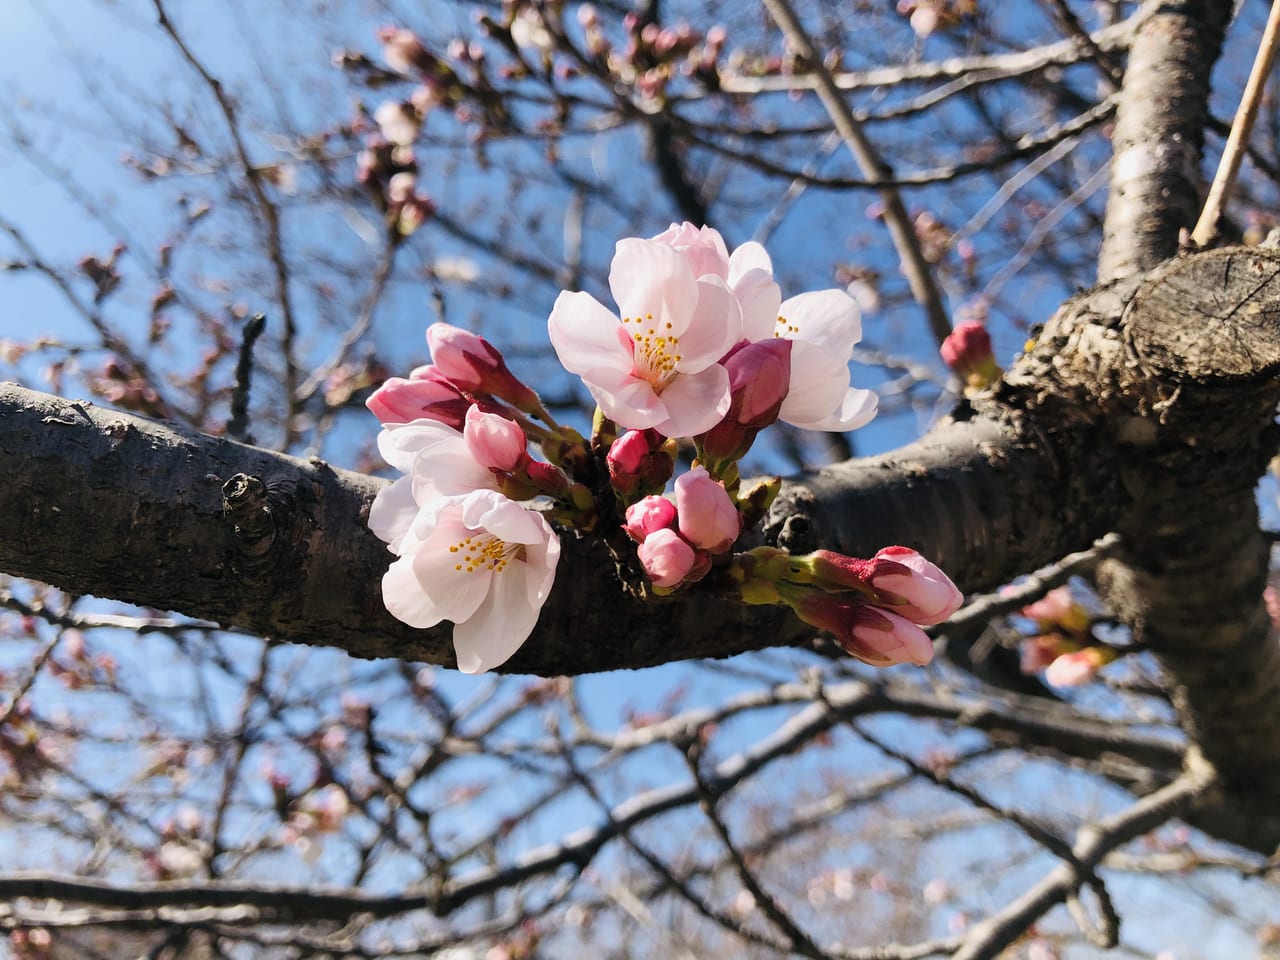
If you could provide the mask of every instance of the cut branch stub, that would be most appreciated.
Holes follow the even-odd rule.
[[[1280,369],[1280,252],[1263,247],[1234,247],[1209,251],[1172,260],[1147,275],[1122,319],[1131,352],[1159,376],[1208,385],[1249,384],[1274,377]]]

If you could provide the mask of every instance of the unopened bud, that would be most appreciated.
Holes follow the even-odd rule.
[[[979,321],[965,321],[957,325],[942,343],[940,350],[943,360],[964,382],[967,389],[979,390],[987,387],[1001,379],[1002,371],[994,359],[990,337],[984,324]]]

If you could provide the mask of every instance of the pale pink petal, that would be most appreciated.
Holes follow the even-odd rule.
[[[783,321],[776,324],[777,333],[790,339],[805,341],[822,347],[847,362],[854,346],[861,338],[861,319],[856,303],[843,290],[829,289],[797,295],[782,302],[779,313]]]
[[[539,516],[499,493],[484,491],[468,497],[462,502],[461,514],[462,524],[473,530],[486,530],[508,543],[526,544],[536,542],[543,536],[543,531],[538,522]]]
[[[620,324],[617,317],[590,295],[582,292],[563,292],[557,297],[548,322],[549,337],[561,363],[570,372],[585,377],[587,371],[595,369],[618,369],[629,372],[631,366],[631,351],[620,337]]]
[[[377,438],[379,451],[388,464],[405,473],[411,471],[413,460],[422,450],[439,442],[462,438],[461,433],[437,421],[425,419],[419,419],[404,424],[386,425]]]
[[[742,337],[755,342],[773,337],[781,306],[781,292],[771,273],[753,268],[735,280],[730,280],[730,285],[739,302],[742,313]]]
[[[723,366],[715,364],[697,373],[677,376],[662,394],[661,400],[667,412],[667,419],[652,425],[667,437],[694,437],[707,431],[721,421],[728,410],[731,402],[728,373]]]
[[[756,241],[749,241],[736,248],[729,257],[729,267],[727,279],[731,287],[735,286],[738,280],[752,270],[760,270],[772,276],[773,268],[771,259],[765,247]]]
[[[414,556],[404,556],[393,562],[382,578],[382,594],[384,606],[397,619],[413,627],[422,628],[437,625],[444,617],[433,599],[422,589],[413,568]]]
[[[458,437],[446,442],[436,443],[420,451],[412,463],[410,472],[413,482],[414,496],[420,505],[435,497],[461,496],[476,490],[497,490],[497,480],[491,471],[476,461],[462,438]]]
[[[708,275],[697,281],[698,298],[696,312],[689,326],[679,338],[677,371],[681,374],[698,372],[719,361],[739,339],[741,330],[741,310],[735,297],[722,280]]]
[[[516,566],[510,566],[493,576],[489,592],[474,614],[455,624],[453,631],[453,642],[459,670],[464,673],[473,674],[492,669],[507,661],[526,640],[536,624],[541,607],[532,605],[527,600],[525,580]]]
[[[643,429],[655,426],[667,418],[667,410],[661,399],[648,382],[630,375],[618,375],[613,372],[595,370],[582,375],[588,389],[606,417],[628,429]]]
[[[829,417],[842,402],[849,389],[848,359],[807,341],[793,340],[789,391],[780,408],[779,417],[790,424],[805,427]]]
[[[491,573],[483,568],[467,572],[466,568],[458,569],[458,554],[450,552],[448,548],[460,542],[469,533],[454,522],[445,522],[438,527],[417,552],[403,557],[394,562],[383,579],[383,599],[388,611],[399,620],[417,628],[433,626],[445,619],[460,621],[470,618],[484,599],[489,589]]]
[[[698,299],[697,284],[691,268],[680,253],[664,243],[633,238],[618,241],[609,276],[610,289],[624,319],[654,320],[661,323],[667,336],[682,337],[694,315]]]
[[[849,387],[836,410],[827,416],[813,421],[800,422],[794,419],[782,418],[804,429],[840,432],[856,429],[867,424],[875,417],[878,407],[878,398],[874,391]]]
[[[537,611],[547,601],[554,583],[561,548],[559,539],[545,519],[541,515],[533,514],[543,534],[538,540],[525,545],[525,577],[526,599]]]
[[[410,529],[419,508],[412,492],[412,480],[408,477],[401,477],[378,491],[370,508],[368,525],[375,535],[387,543],[390,551],[398,553],[401,540]]]

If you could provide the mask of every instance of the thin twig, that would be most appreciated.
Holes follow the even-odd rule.
[[[283,351],[285,366],[286,413],[285,446],[290,444],[294,435],[293,418],[298,406],[296,395],[298,371],[294,353],[297,330],[289,282],[289,270],[285,259],[283,233],[279,209],[267,195],[261,170],[252,162],[241,131],[234,104],[217,78],[213,76],[187,45],[168,16],[163,0],[152,0],[159,25],[174,43],[183,57],[210,89],[223,115],[239,161],[265,225],[268,254],[273,266],[276,292],[283,322]]]
[[[1217,776],[1204,764],[1191,768],[1171,784],[1154,792],[1121,812],[1080,830],[1072,850],[1077,863],[1091,869],[1095,869],[1109,852],[1146,833],[1181,813],[1214,785]],[[1075,864],[1061,863],[1037,884],[998,913],[971,928],[964,944],[951,960],[989,960],[1000,953],[1054,906],[1063,902],[1086,881]]]
[[[248,403],[253,363],[252,355],[254,344],[265,328],[266,318],[264,314],[257,313],[248,320],[243,331],[235,374],[235,381],[230,404],[231,416],[227,424],[227,435],[238,441],[249,443],[253,442],[248,433]]]
[[[1234,185],[1262,98],[1262,90],[1273,66],[1280,41],[1280,0],[1274,0],[1259,46],[1254,63],[1233,122],[1218,168],[1199,219],[1191,235],[1192,242],[1201,247],[1207,246],[1216,236],[1219,218]]]
[[[817,94],[838,132],[858,164],[864,176],[874,184],[892,175],[891,171],[863,132],[833,78],[788,0],[764,0],[765,6],[796,52],[811,64],[817,84]],[[951,327],[949,316],[931,266],[925,257],[900,192],[892,187],[880,187],[879,192],[884,208],[884,220],[903,264],[902,268],[915,299],[924,308],[931,332],[939,344],[949,335]]]
[[[1053,564],[1039,569],[1028,575],[1024,582],[1008,590],[982,596],[971,601],[937,630],[945,632],[985,622],[1014,612],[1042,597],[1050,590],[1066,583],[1073,576],[1094,570],[1099,562],[1114,553],[1120,547],[1121,537],[1112,532],[1097,540],[1086,550],[1070,554]]]

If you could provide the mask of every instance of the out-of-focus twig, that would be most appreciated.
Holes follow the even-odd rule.
[[[875,183],[892,173],[858,123],[816,48],[788,0],[764,0],[764,5],[798,54],[808,61],[816,79],[817,93],[838,132],[866,177]],[[925,311],[931,332],[939,344],[948,336],[951,326],[938,284],[914,231],[914,227],[899,191],[885,186],[878,191],[885,209],[884,218],[914,297]]]
[[[1204,207],[1191,235],[1192,241],[1199,246],[1206,246],[1216,235],[1218,221],[1235,182],[1262,98],[1262,90],[1271,72],[1280,42],[1280,0],[1274,0],[1257,53],[1229,134],[1216,175],[1208,193]]]

